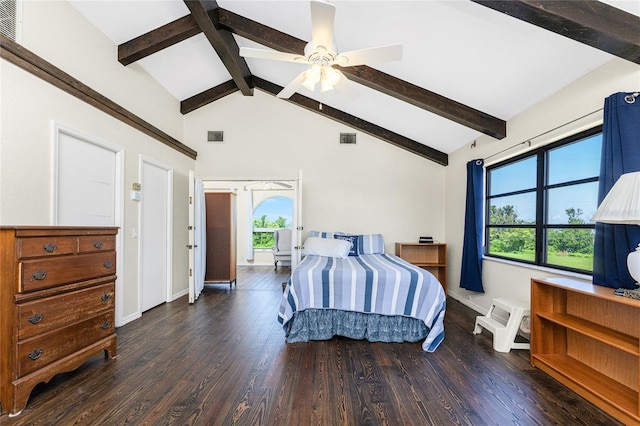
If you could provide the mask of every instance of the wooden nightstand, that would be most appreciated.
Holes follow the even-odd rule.
[[[410,263],[427,270],[435,276],[441,284],[446,294],[447,290],[447,245],[443,243],[432,243],[428,244],[414,243],[395,243],[395,254]]]

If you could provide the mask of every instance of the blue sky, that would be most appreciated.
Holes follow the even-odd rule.
[[[562,147],[549,151],[549,184],[559,183],[597,176],[599,175],[602,135],[599,134]],[[559,188],[549,191],[549,223],[556,224],[567,223],[566,209],[571,208],[581,209],[583,213],[580,217],[588,223],[597,208],[597,200],[598,182],[564,188]],[[536,158],[532,157],[492,171],[492,184],[491,193],[497,194],[535,187],[536,171]],[[500,207],[511,204],[515,206],[519,218],[528,221],[535,221],[535,193],[502,198],[494,200],[493,205]]]
[[[276,197],[268,198],[255,208],[253,216],[255,218],[259,218],[266,213],[268,222],[277,220],[279,216],[286,218],[288,227],[292,225],[293,202],[292,199],[287,197],[278,196]]]

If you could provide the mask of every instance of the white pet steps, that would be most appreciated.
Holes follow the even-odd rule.
[[[511,299],[497,298],[492,301],[492,304],[485,316],[478,316],[475,323],[474,334],[480,334],[483,328],[489,331],[493,334],[493,347],[495,351],[502,352],[510,352],[511,349],[530,349],[530,344],[526,343],[514,342],[517,335],[523,318],[530,315],[530,309],[528,305],[522,302]],[[506,324],[497,320],[495,316],[491,316],[496,308],[504,311],[510,315]]]

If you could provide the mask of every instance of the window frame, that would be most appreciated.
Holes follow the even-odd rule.
[[[595,231],[595,224],[587,219],[585,224],[553,224],[549,223],[549,191],[554,189],[590,183],[599,182],[599,176],[577,179],[548,185],[549,161],[549,153],[556,149],[603,133],[601,124],[553,142],[499,162],[486,167],[485,172],[485,204],[484,239],[483,256],[488,257],[578,273],[592,276],[592,271],[548,263],[547,253],[549,230],[558,229],[590,229]],[[535,242],[534,261],[498,255],[489,252],[490,234],[491,229],[500,229],[502,228],[533,229],[535,234]],[[536,207],[535,212],[535,224],[490,224],[490,214],[491,200],[498,198],[529,193],[535,192]],[[491,181],[491,171],[523,160],[528,158],[535,158],[537,162],[536,167],[536,184],[535,188],[520,189],[495,195],[490,195]]]

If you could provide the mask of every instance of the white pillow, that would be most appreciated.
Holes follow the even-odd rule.
[[[327,257],[345,258],[348,256],[351,246],[350,242],[342,240],[316,237],[308,237],[304,244],[302,253],[305,255],[315,255]]]

